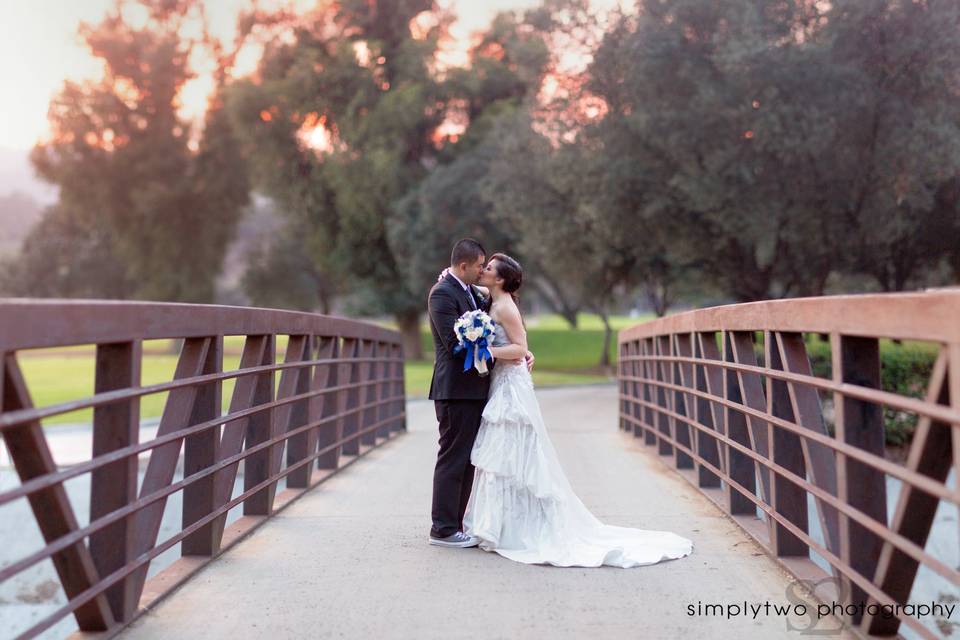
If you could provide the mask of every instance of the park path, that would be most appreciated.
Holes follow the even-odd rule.
[[[686,636],[755,638],[796,637],[811,626],[811,617],[759,612],[758,617],[697,615],[697,604],[791,604],[790,579],[754,542],[712,504],[629,435],[617,430],[617,391],[612,385],[537,391],[551,437],[576,492],[598,518],[611,524],[673,531],[694,540],[694,554],[680,560],[638,568],[564,568],[520,564],[478,549],[447,549],[428,545],[432,471],[437,449],[437,431],[432,402],[408,402],[408,433],[374,450],[294,503],[214,562],[135,623],[123,635],[132,638],[329,638],[581,638],[585,637],[678,638]],[[838,630],[838,620],[829,617],[818,621],[817,631]]]

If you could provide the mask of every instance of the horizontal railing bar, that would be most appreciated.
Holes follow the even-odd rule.
[[[618,344],[664,335],[721,331],[763,331],[838,334],[861,337],[878,337],[936,342],[960,342],[960,323],[954,322],[960,315],[960,291],[920,292],[843,295],[782,299],[733,304],[682,312],[623,329],[619,333]]]
[[[306,312],[220,305],[107,300],[0,298],[0,351],[13,351],[37,348],[124,342],[139,340],[199,338],[211,336],[281,335],[310,335],[324,337],[358,339],[400,344],[400,333],[373,323]]]
[[[960,412],[943,405],[936,404],[886,391],[847,383],[839,383],[814,376],[727,361],[677,356],[629,356],[624,360],[654,360],[690,364],[701,366],[714,366],[762,375],[789,382],[793,382],[834,392],[839,392],[845,396],[864,400],[923,415],[942,422],[951,423],[960,423]],[[622,375],[618,377],[624,381],[644,381],[648,379],[636,376]]]
[[[104,392],[81,399],[38,408],[22,409],[0,414],[0,431],[28,422],[88,408],[95,407],[185,387],[204,385],[217,381],[294,368],[303,368],[322,365],[354,364],[361,361],[392,362],[402,362],[402,359],[383,360],[367,358],[358,359],[344,358],[342,359],[324,359],[273,364],[208,374],[140,387],[129,388]],[[402,381],[402,378],[391,378],[391,382]],[[372,384],[374,379],[367,383]]]
[[[767,469],[787,479],[802,489],[812,494],[855,520],[863,526],[917,561],[929,567],[948,580],[954,583],[960,582],[960,574],[929,554],[915,543],[873,519],[867,514],[846,503],[775,462],[771,462],[744,445],[670,410],[666,410],[662,412],[690,425],[739,451]],[[658,437],[683,450],[687,448],[678,443],[675,439],[657,431]],[[630,423],[649,429],[643,422],[634,417],[621,413]],[[728,474],[718,474],[726,481],[732,482]],[[701,460],[699,455],[691,454],[696,460]]]
[[[675,445],[686,453],[697,460],[715,474],[724,478],[728,484],[746,497],[769,516],[785,527],[795,536],[805,543],[810,550],[814,550],[826,559],[829,564],[855,582],[880,603],[893,606],[897,604],[892,598],[880,590],[869,580],[855,569],[843,563],[841,559],[811,538],[808,533],[804,532],[793,523],[781,515],[738,482],[729,478],[719,469],[699,456],[690,449],[683,445]],[[922,624],[911,616],[902,617],[898,615],[899,619],[927,637],[935,638]],[[772,550],[768,545],[763,545],[771,554]],[[663,433],[657,432],[658,437],[663,437]]]
[[[319,452],[284,469],[275,476],[263,481],[234,498],[217,510],[201,518],[174,536],[155,546],[129,563],[118,569],[77,595],[52,614],[24,632],[24,636],[31,637],[41,633],[62,618],[99,595],[107,589],[182,540],[261,490],[303,466],[311,463],[326,451]],[[397,419],[394,416],[357,432],[352,438],[381,427],[382,423]],[[372,445],[378,447],[382,442]],[[390,440],[390,435],[383,441]]]
[[[881,457],[830,437],[805,428],[778,417],[763,412],[733,401],[688,387],[648,379],[644,384],[659,386],[694,395],[764,421],[772,423],[800,436],[823,444],[836,452],[842,453],[900,479],[914,487],[953,503],[957,503],[956,497],[940,483],[892,463]],[[621,398],[630,398],[622,395]]]
[[[341,418],[352,413],[368,409],[381,403],[370,403],[333,416],[298,427],[272,439],[258,444],[230,457],[211,465],[160,490],[147,495],[90,523],[86,526],[58,538],[33,554],[0,570],[0,582],[5,580],[54,554],[76,543],[93,533],[121,519],[140,511],[147,506],[170,495],[200,480],[240,461],[259,451],[269,448],[296,435],[317,427],[323,422]],[[368,427],[326,446],[313,455],[313,459],[361,436],[374,428],[403,416],[405,412],[377,422],[373,427]],[[287,474],[272,476],[276,481]],[[395,400],[403,396],[397,396],[390,400]]]
[[[40,476],[4,493],[0,493],[0,505],[57,484],[69,479],[158,447],[184,438],[267,410],[305,400],[333,391],[343,390],[369,385],[360,381],[319,390],[315,390],[257,405],[172,432],[145,442],[117,449],[52,474]],[[322,418],[315,427],[347,415],[361,411],[367,406],[348,410],[342,414]],[[405,396],[395,396],[370,404],[371,408],[399,400]]]

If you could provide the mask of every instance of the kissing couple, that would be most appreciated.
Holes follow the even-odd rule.
[[[628,568],[684,557],[692,552],[692,541],[672,533],[603,524],[589,511],[573,491],[546,430],[531,377],[535,357],[528,349],[526,329],[516,296],[523,283],[523,269],[516,259],[498,252],[488,258],[480,242],[467,237],[454,244],[449,266],[429,292],[428,311],[436,358],[428,397],[434,401],[439,427],[439,450],[434,472],[430,545],[459,548],[478,547],[518,562],[569,567],[596,567],[604,565]],[[475,310],[486,312],[495,323],[489,375],[481,375],[474,366],[465,370],[454,325],[462,315]]]

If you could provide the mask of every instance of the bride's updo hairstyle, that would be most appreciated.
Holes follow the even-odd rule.
[[[502,253],[495,253],[490,259],[495,261],[495,270],[498,278],[503,278],[503,290],[511,295],[515,303],[519,304],[519,299],[516,293],[520,288],[522,284],[522,277],[523,273],[521,265],[514,258]]]

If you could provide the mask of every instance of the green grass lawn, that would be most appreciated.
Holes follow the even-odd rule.
[[[579,314],[578,319],[578,329],[572,330],[564,319],[558,315],[542,315],[526,319],[528,344],[536,359],[533,375],[534,384],[538,386],[604,382],[610,377],[598,370],[603,343],[604,329],[599,317],[591,314]],[[424,396],[428,393],[432,367],[432,361],[407,363],[407,394],[412,397]],[[651,317],[630,318],[625,316],[613,316],[610,321],[614,331],[645,321]],[[429,325],[425,322],[420,330],[425,354],[431,357],[434,350]],[[609,350],[612,364],[616,361],[616,335],[614,335]]]
[[[424,361],[408,362],[405,368],[406,389],[408,397],[426,397],[429,389],[432,373],[432,362]],[[606,376],[539,370],[539,357],[533,373],[533,378],[535,386],[546,385],[552,386],[568,384],[580,384],[602,382],[608,380]]]
[[[528,329],[553,330],[566,331],[570,329],[568,323],[560,316],[556,314],[545,314],[524,319]],[[655,318],[654,314],[645,314],[633,319],[627,316],[610,316],[611,325],[615,331],[627,327]],[[578,326],[577,330],[603,330],[603,325],[598,315],[581,313],[577,316]]]
[[[603,382],[610,378],[597,371],[603,340],[603,328],[598,316],[584,314],[578,318],[579,328],[573,331],[560,316],[540,316],[527,319],[528,342],[537,359],[533,376],[535,385],[546,386]],[[46,406],[93,395],[94,351],[92,345],[23,352],[17,355],[35,406]],[[142,366],[142,385],[149,385],[171,380],[176,366],[177,356],[172,353],[169,341],[157,340],[145,342]],[[406,391],[409,397],[425,397],[429,389],[432,367],[432,361],[411,361],[405,365]],[[239,366],[239,353],[242,348],[243,336],[227,336],[225,340],[224,370],[234,369]],[[143,418],[159,417],[166,400],[167,393],[157,393],[141,398],[141,414]],[[49,418],[44,424],[88,422],[92,421],[92,410],[87,409]],[[615,330],[641,322],[648,318],[613,317],[611,323]],[[428,325],[424,323],[422,333],[425,354],[432,355],[433,347]],[[224,408],[230,402],[234,380],[226,380],[223,387]],[[277,359],[281,362],[286,344],[286,336],[277,338]],[[616,343],[615,336],[610,350],[611,362],[615,362]]]
[[[603,326],[598,316],[590,314],[579,314],[578,319],[578,328],[574,331],[559,315],[547,315],[532,317],[525,320],[529,347],[536,357],[535,372],[540,371],[571,373],[583,373],[596,369],[600,362],[604,333]],[[623,316],[611,316],[611,325],[615,332],[621,329],[651,319],[651,315],[634,318]],[[434,350],[429,327],[426,323],[422,326],[422,339],[425,353],[430,357]],[[616,354],[616,333],[614,333],[609,350],[611,362],[615,362]]]

